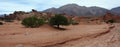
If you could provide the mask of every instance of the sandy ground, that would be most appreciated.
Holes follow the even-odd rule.
[[[110,30],[110,31],[103,34],[101,34],[97,36],[93,37],[95,36],[91,37],[85,37],[81,39],[73,40],[75,41],[70,41],[60,45],[52,46],[53,47],[120,47],[120,24],[116,23],[118,24],[114,24],[115,26],[116,27]]]
[[[120,27],[115,27],[111,32],[109,29],[109,25],[105,24],[99,25],[78,25],[62,26],[68,30],[58,30],[51,27],[47,25],[44,25],[38,28],[26,28],[19,23],[17,22],[13,22],[15,23],[5,23],[4,25],[0,25],[0,47],[118,47],[120,44],[120,32],[119,32],[120,30],[118,28]],[[117,24],[116,26],[118,26]],[[113,38],[115,39],[112,39]]]

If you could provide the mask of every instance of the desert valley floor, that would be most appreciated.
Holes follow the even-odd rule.
[[[85,24],[87,25],[82,24],[76,25],[64,26],[62,27],[68,29],[66,30],[58,30],[51,27],[47,25],[44,25],[38,28],[26,28],[23,26],[18,22],[15,22],[11,23],[5,23],[4,25],[0,25],[0,47],[120,47],[120,24],[118,23],[113,24],[116,26],[113,28],[109,28],[112,26],[107,24],[93,25],[89,25]]]

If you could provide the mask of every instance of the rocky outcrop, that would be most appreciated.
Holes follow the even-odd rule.
[[[116,22],[120,22],[120,16],[115,15],[109,12],[108,12],[101,18],[105,21],[112,19],[116,21]]]
[[[28,17],[35,16],[39,18],[41,17],[44,18],[48,18],[52,16],[53,14],[52,13],[48,13],[40,12],[36,10],[32,9],[32,11],[30,12],[19,11],[15,11],[13,14],[10,14],[6,16],[4,15],[5,18],[8,18],[18,20],[23,20],[23,19]]]

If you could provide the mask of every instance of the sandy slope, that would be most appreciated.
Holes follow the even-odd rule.
[[[88,46],[84,44],[88,44],[94,41],[88,41],[86,40],[92,40],[92,39],[94,37],[96,37],[96,38],[93,39],[94,40],[95,40],[97,41],[94,42],[98,43],[97,40],[95,39],[97,39],[97,36],[98,36],[104,33],[108,32],[109,28],[108,30],[108,25],[105,24],[101,25],[74,25],[76,26],[71,25],[64,28],[66,28],[69,30],[63,30],[65,31],[59,30],[57,30],[48,26],[49,25],[44,25],[38,28],[25,28],[21,25],[18,23],[7,23],[4,25],[0,26],[0,47],[24,47],[22,46],[27,47],[59,47],[57,46],[64,47],[70,47],[72,43],[73,47],[78,47],[82,45],[86,46]],[[87,41],[87,42],[88,43],[83,43],[81,42],[86,42]],[[83,41],[84,39],[85,41]]]

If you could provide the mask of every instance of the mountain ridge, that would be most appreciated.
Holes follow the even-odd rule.
[[[53,9],[53,8],[48,8],[48,9],[44,10],[42,12],[58,13],[57,14],[62,14],[63,13],[67,14],[67,15],[74,15],[74,16],[103,16],[106,12],[110,11],[110,12],[113,12],[113,14],[116,14],[115,10],[114,9],[116,9],[116,8],[114,8],[110,10],[101,7],[93,6],[92,7],[80,6],[76,4],[67,4],[67,5],[64,5],[58,8],[55,8]],[[118,14],[118,11],[117,14]],[[120,12],[119,15],[120,15]],[[118,8],[117,8],[118,9]],[[119,9],[120,10],[120,9]]]
[[[116,15],[120,15],[120,6],[118,7],[113,8],[109,11],[112,11],[110,12]]]

